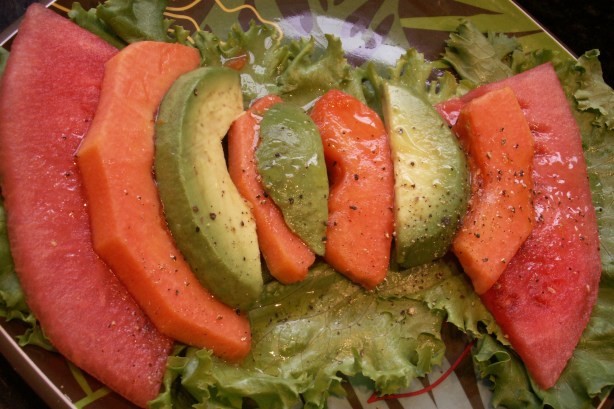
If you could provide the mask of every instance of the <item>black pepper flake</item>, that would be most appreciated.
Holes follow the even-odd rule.
[[[194,205],[193,207],[192,205],[192,210],[194,213],[198,213],[199,211],[199,210],[198,206]]]
[[[349,208],[353,210],[357,210],[357,206],[353,205],[350,205]]]
[[[292,204],[290,205],[294,204],[294,198],[290,197],[288,200],[289,204]]]
[[[486,257],[482,259],[483,262],[487,262],[490,260]]]
[[[359,175],[358,174],[354,174],[354,176],[353,174],[354,180],[358,180],[359,179]]]
[[[209,213],[209,216],[211,220],[215,220],[217,216],[216,215],[216,214],[212,212],[213,213]]]

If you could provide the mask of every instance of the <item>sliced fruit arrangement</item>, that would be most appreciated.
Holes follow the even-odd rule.
[[[234,120],[244,112],[239,74],[230,68],[220,67],[203,67],[179,77],[173,84],[161,103],[156,126],[155,153],[155,170],[157,185],[169,227],[183,255],[200,281],[220,300],[233,307],[245,310],[260,296],[263,284],[256,226],[249,207],[238,191],[228,172],[222,142]]]
[[[580,339],[596,302],[601,270],[597,225],[578,128],[554,69],[547,64],[432,106],[465,88],[448,73],[440,75],[414,50],[401,57],[396,67],[349,67],[339,41],[329,36],[329,46],[314,54],[315,42],[298,40],[281,46],[270,30],[252,26],[244,34],[235,26],[227,43],[204,31],[190,37],[178,28],[160,42],[139,40],[118,51],[37,5],[31,8],[17,39],[0,90],[0,172],[13,257],[30,306],[54,345],[69,358],[139,406],[170,407],[178,401],[225,407],[240,407],[245,396],[264,406],[292,407],[300,402],[320,408],[341,383],[339,374],[366,376],[384,393],[393,393],[442,362],[444,351],[441,326],[445,319],[479,341],[480,360],[487,354],[482,341],[497,338],[502,348],[509,343],[523,360],[516,380],[496,379],[549,403],[557,382]],[[153,404],[173,339],[183,345],[169,361],[164,391]],[[264,285],[261,254],[275,282]],[[51,49],[62,64],[46,60],[46,49]],[[458,264],[473,281],[473,290]],[[83,323],[82,310],[93,319]]]
[[[328,214],[328,179],[321,138],[317,128],[309,116],[298,106],[289,103],[279,102],[264,112],[260,125],[260,139],[255,152],[258,173],[261,178],[264,189],[280,209],[289,228],[303,240],[315,254],[321,255],[325,254],[326,225]]]
[[[383,123],[376,112],[354,97],[337,90],[332,90],[323,95],[314,105],[311,115],[319,130],[324,146],[324,152],[330,178],[330,197],[328,201],[329,215],[326,233],[326,261],[338,271],[368,289],[372,289],[385,279],[389,266],[394,221],[393,208],[393,172],[387,133]]]
[[[284,284],[294,283],[302,280],[307,276],[309,268],[315,261],[315,255],[300,237],[295,234],[288,226],[281,211],[271,199],[263,187],[256,163],[255,149],[259,141],[259,124],[265,111],[282,100],[278,95],[271,95],[259,99],[243,114],[233,122],[228,134],[228,161],[229,173],[238,190],[245,199],[249,201],[256,224],[260,250],[271,275]]]
[[[440,258],[447,252],[467,207],[469,176],[465,156],[452,132],[428,101],[409,87],[393,83],[383,83],[382,102],[387,131],[389,136],[394,168],[394,197],[396,262],[405,267],[415,266]]]
[[[77,160],[83,180],[91,223],[94,249],[110,266],[161,332],[184,343],[210,349],[217,355],[230,360],[240,360],[250,351],[250,329],[248,319],[214,297],[200,284],[177,248],[163,218],[162,208],[152,171],[154,160],[154,118],[164,95],[176,79],[199,66],[200,58],[196,49],[177,44],[145,41],[134,43],[123,49],[106,64],[100,99],[95,117],[77,153]]]

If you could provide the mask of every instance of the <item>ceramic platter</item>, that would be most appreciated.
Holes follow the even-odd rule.
[[[503,32],[517,37],[525,47],[558,49],[572,55],[521,9],[510,0],[276,0],[173,0],[164,14],[191,31],[201,28],[211,31],[223,38],[231,25],[237,21],[245,28],[252,19],[275,25],[290,39],[312,35],[323,42],[323,33],[331,33],[341,38],[349,61],[356,64],[369,60],[391,65],[408,47],[415,47],[429,59],[438,58],[451,31],[455,30],[461,19],[469,19],[483,31]],[[56,354],[37,347],[19,347],[14,338],[25,330],[21,323],[0,321],[0,350],[24,378],[51,408],[124,409],[135,407],[119,397]],[[490,407],[490,391],[484,382],[476,378],[470,357],[466,357],[448,378],[426,394],[384,402],[366,403],[372,392],[364,386],[345,384],[347,399],[331,398],[329,404],[330,409],[403,408],[481,409]],[[415,381],[410,389],[420,389],[435,382],[462,353],[468,340],[450,328],[444,328],[443,337],[448,347],[443,364],[424,379]],[[73,0],[46,1],[49,8],[63,15],[70,9]],[[17,21],[0,35],[0,43],[8,48],[18,26]],[[613,408],[612,399],[595,404],[601,408]],[[82,5],[87,9],[96,5],[97,1],[81,0]]]

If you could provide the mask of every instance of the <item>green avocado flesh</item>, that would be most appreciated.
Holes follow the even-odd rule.
[[[465,157],[455,137],[431,105],[404,87],[386,83],[383,89],[383,109],[385,122],[389,136],[395,176],[395,240],[396,260],[402,267],[410,267],[431,261],[444,255],[448,249],[462,217],[466,211],[469,192],[469,175]]]
[[[182,76],[175,82],[162,101],[156,123],[155,160],[154,167],[160,195],[168,224],[179,249],[202,284],[223,302],[235,308],[246,309],[259,297],[263,287],[260,257],[255,224],[248,206],[239,193],[228,174],[222,142],[232,123],[243,111],[242,94],[238,72],[222,67],[207,67],[195,70]]]
[[[321,138],[316,126],[308,115],[299,107],[289,103],[279,103],[270,108],[264,115],[260,125],[260,141],[256,151],[257,166],[265,190],[280,209],[289,228],[306,243],[308,247],[318,255],[323,255],[325,251],[326,224],[328,217],[328,180]]]

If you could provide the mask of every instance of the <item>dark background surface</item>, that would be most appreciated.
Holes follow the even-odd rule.
[[[614,85],[614,33],[614,1],[610,0],[547,0],[515,0],[522,7],[574,53],[579,55],[591,49],[598,48],[601,52],[601,60],[604,72],[604,78],[609,85]],[[4,357],[0,354],[0,409],[43,409],[47,407],[18,375]],[[24,13],[28,4],[33,3],[33,0],[0,0],[0,32]]]

